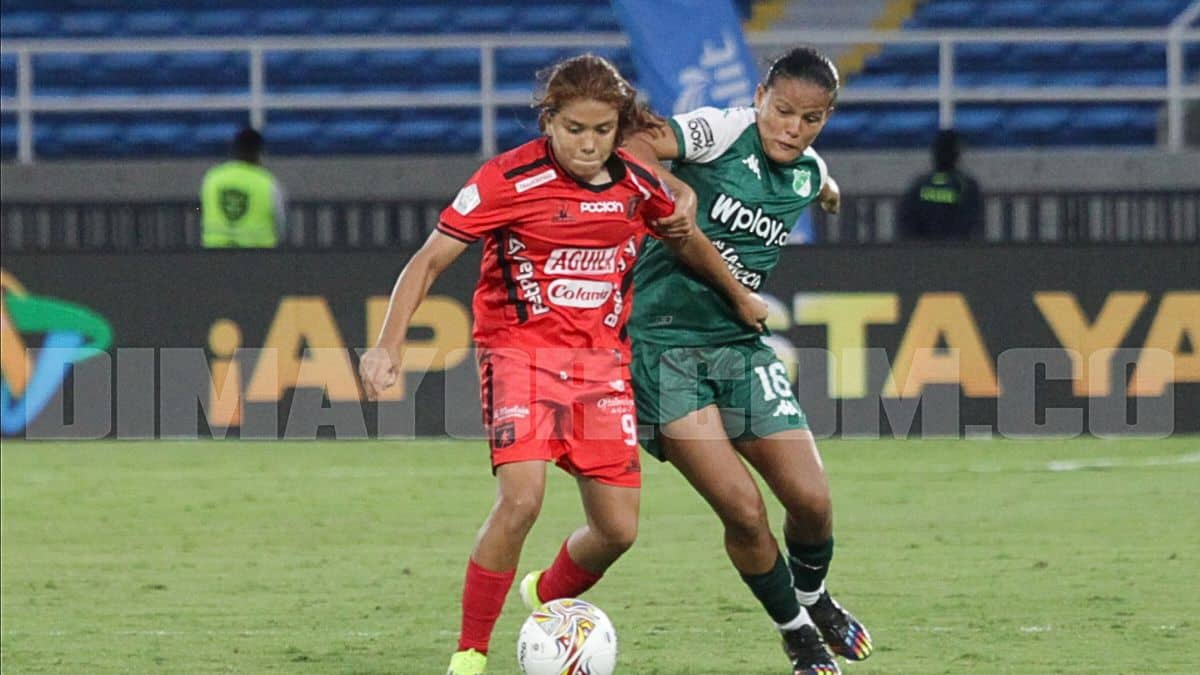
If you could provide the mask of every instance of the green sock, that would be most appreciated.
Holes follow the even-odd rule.
[[[806,545],[788,541],[787,545],[791,570],[794,578],[795,588],[804,593],[814,593],[820,590],[828,571],[834,548],[834,540],[832,537],[826,541],[815,545]]]
[[[766,573],[755,575],[742,574],[741,577],[776,624],[785,624],[796,618],[800,611],[800,606],[793,590],[791,574],[781,553],[779,554],[773,568]]]

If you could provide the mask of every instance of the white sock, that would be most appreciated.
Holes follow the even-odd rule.
[[[802,591],[796,588],[795,593],[797,598],[801,605],[806,607],[814,604],[825,590],[824,582],[823,581],[818,589],[814,591]]]
[[[776,624],[778,629],[782,632],[793,631],[804,625],[814,625],[804,607],[801,607],[797,616],[793,619],[783,624]]]

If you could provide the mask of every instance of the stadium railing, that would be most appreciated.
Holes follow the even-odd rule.
[[[34,161],[33,122],[38,113],[67,112],[247,111],[254,127],[265,128],[271,111],[479,107],[482,155],[491,156],[497,152],[496,114],[499,107],[528,105],[529,91],[506,91],[497,87],[496,52],[500,49],[529,48],[601,48],[626,46],[628,42],[623,34],[538,33],[383,37],[273,37],[185,39],[9,40],[0,45],[0,53],[17,55],[16,94],[0,97],[0,112],[18,116],[18,161],[28,163]],[[939,54],[937,87],[859,88],[851,82],[840,96],[841,103],[937,103],[941,127],[954,125],[956,105],[971,103],[1033,102],[1154,102],[1166,104],[1166,147],[1174,153],[1184,147],[1184,107],[1187,101],[1200,100],[1200,86],[1185,79],[1184,45],[1200,41],[1200,30],[1189,26],[1200,12],[1199,2],[1164,29],[1149,29],[837,31],[753,32],[746,37],[755,50],[777,49],[800,43],[823,45],[885,44],[937,44]],[[1066,43],[1153,43],[1165,46],[1166,86],[1052,87],[955,87],[955,48],[968,43],[1030,43],[1047,41]],[[205,94],[72,96],[37,96],[32,62],[35,55],[49,53],[186,52],[242,52],[248,54],[249,70],[246,94]],[[423,49],[478,49],[480,57],[478,92],[353,93],[337,92],[283,93],[267,90],[265,54],[278,51]]]

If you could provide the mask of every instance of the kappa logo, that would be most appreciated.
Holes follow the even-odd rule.
[[[625,213],[625,205],[619,201],[603,201],[601,202],[584,202],[580,203],[580,213],[604,214],[611,213]]]
[[[461,215],[467,215],[481,203],[481,197],[477,185],[471,184],[461,189],[452,204],[452,208]]]
[[[760,165],[756,155],[750,154],[741,162],[744,164],[753,172],[760,181],[762,180]]]
[[[801,415],[801,412],[796,404],[789,400],[784,399],[780,402],[777,407],[772,416],[775,417],[784,416],[788,416],[788,417]]]

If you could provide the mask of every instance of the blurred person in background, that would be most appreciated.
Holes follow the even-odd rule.
[[[205,248],[275,248],[285,232],[285,197],[280,183],[261,163],[264,147],[264,137],[253,128],[244,128],[236,133],[232,141],[232,158],[208,170],[205,174],[201,189],[202,227],[202,243]]]
[[[657,459],[671,462],[709,503],[724,526],[724,544],[732,564],[779,629],[794,675],[831,675],[841,672],[831,650],[855,662],[869,657],[873,645],[866,628],[832,599],[824,584],[834,551],[831,495],[821,458],[783,363],[757,333],[742,326],[721,298],[693,277],[680,273],[674,258],[650,240],[634,269],[636,300],[629,326],[633,344],[632,376],[640,422],[654,431],[642,446]],[[648,162],[673,160],[672,173],[659,172],[667,186],[696,214],[698,228],[714,243],[739,281],[752,291],[760,289],[777,262],[800,215],[814,201],[833,214],[840,208],[840,191],[812,145],[833,112],[839,86],[838,71],[827,57],[810,48],[796,48],[776,60],[755,92],[754,107],[720,109],[708,107],[673,116],[667,126],[636,133],[626,144],[636,156]],[[759,473],[786,511],[783,529],[787,558],[772,534],[763,497],[743,458]]]
[[[899,215],[899,232],[901,240],[984,240],[983,203],[978,183],[973,177],[957,167],[962,149],[961,138],[956,131],[947,129],[938,133],[932,146],[933,171],[919,176],[913,181],[902,198]]]
[[[474,334],[480,371],[482,408],[498,490],[494,504],[476,538],[463,582],[461,635],[447,675],[478,675],[485,671],[491,634],[511,587],[523,544],[542,507],[548,462],[554,462],[576,478],[587,521],[566,539],[549,568],[526,575],[518,590],[530,609],[554,599],[576,597],[588,590],[633,543],[637,534],[641,484],[634,402],[629,381],[629,344],[625,330],[631,302],[625,282],[646,233],[670,226],[673,238],[664,244],[698,274],[723,290],[743,325],[755,326],[766,317],[766,305],[735,281],[710,241],[686,228],[687,220],[651,170],[616,146],[625,135],[658,121],[637,99],[637,92],[605,58],[586,55],[562,61],[541,76],[546,87],[538,102],[539,126],[545,135],[485,162],[442,214],[436,230],[407,264],[395,284],[378,342],[360,360],[360,374],[368,398],[393,385],[399,376],[405,336],[412,316],[436,278],[474,241],[484,241],[479,282],[473,300]]]

